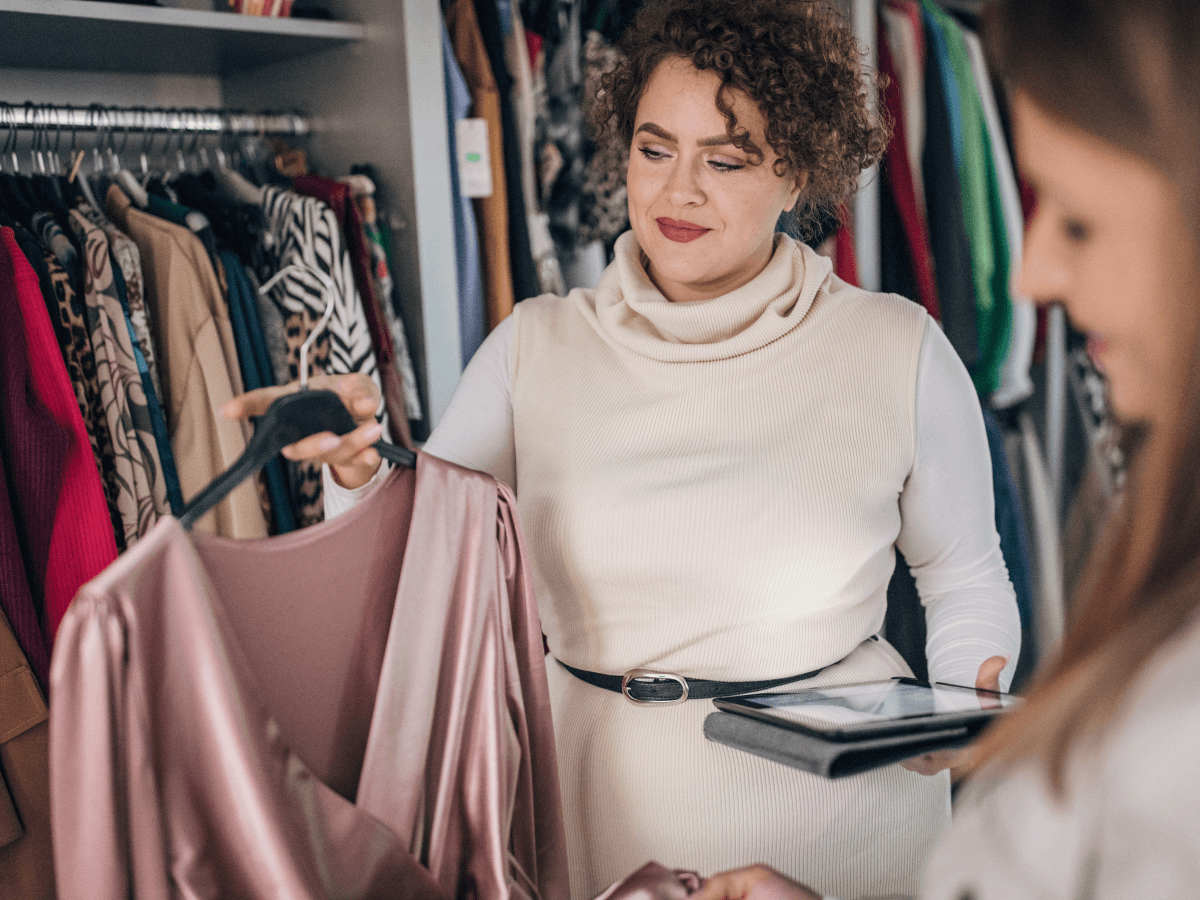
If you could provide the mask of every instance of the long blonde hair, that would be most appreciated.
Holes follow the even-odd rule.
[[[1072,621],[1059,652],[1036,678],[1023,708],[984,735],[974,753],[974,767],[1032,758],[1045,762],[1054,790],[1062,792],[1067,755],[1080,741],[1098,734],[1115,719],[1137,672],[1195,618],[1200,607],[1200,324],[1200,292],[1181,301],[1183,339],[1190,340],[1190,363],[1169,386],[1177,415],[1151,429],[1132,424],[1130,433],[1144,433],[1135,452],[1126,493],[1096,546],[1072,604]],[[989,48],[1010,88],[1018,88],[1051,115],[1153,163],[1177,185],[1191,232],[1180,240],[1200,238],[1200,3],[1191,0],[1006,0],[985,29]]]

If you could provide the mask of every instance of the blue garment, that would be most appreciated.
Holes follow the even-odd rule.
[[[963,115],[961,107],[961,101],[945,35],[937,20],[923,4],[922,11],[926,35],[932,39],[927,42],[927,51],[934,54],[941,77],[949,117],[955,165],[956,170],[960,171],[963,163]]]
[[[177,470],[165,417],[155,390],[147,362],[131,323],[126,284],[122,270],[114,257],[111,266],[115,288],[122,308],[134,355],[146,399],[148,413],[151,421],[169,505],[173,515],[179,516],[184,506]]]
[[[995,416],[990,409],[984,408],[983,415],[992,465],[993,488],[995,500],[995,519],[1003,556],[1015,591],[1023,635],[1027,635],[1031,624],[1032,604],[1032,583],[1027,531],[1017,489],[1009,467],[1002,433]]]
[[[457,161],[455,122],[468,117],[471,101],[469,90],[455,57],[448,33],[443,25],[442,33],[444,74],[447,98],[449,150],[457,266],[459,327],[462,363],[464,368],[487,335],[484,290],[476,219],[470,199],[462,196]]]
[[[274,385],[271,363],[267,351],[252,287],[236,254],[228,250],[218,250],[218,256],[225,271],[229,294],[229,312],[244,385],[247,391]],[[287,533],[296,529],[285,472],[282,459],[276,455],[264,468],[277,534]]]

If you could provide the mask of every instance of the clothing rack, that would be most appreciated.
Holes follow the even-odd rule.
[[[94,104],[84,107],[26,102],[20,106],[0,100],[0,128],[13,130],[89,132],[160,133],[245,135],[265,134],[300,136],[313,132],[312,122],[306,115],[289,111],[272,111],[255,113],[233,110],[190,108],[117,107]]]

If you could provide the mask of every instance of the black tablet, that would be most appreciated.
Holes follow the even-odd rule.
[[[993,718],[1015,707],[1021,700],[1014,695],[939,683],[930,684],[910,678],[897,677],[889,680],[830,686],[814,689],[776,693],[766,693],[715,699],[714,703],[719,709],[763,720],[782,727],[834,741],[917,733],[964,725],[976,731]]]

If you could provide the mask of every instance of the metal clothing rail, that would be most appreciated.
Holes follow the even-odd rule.
[[[160,133],[231,135],[269,134],[274,135],[306,135],[313,129],[309,118],[297,112],[270,112],[250,113],[232,110],[189,108],[114,107],[95,104],[85,107],[31,103],[15,104],[0,100],[0,130],[9,129],[55,132]]]

